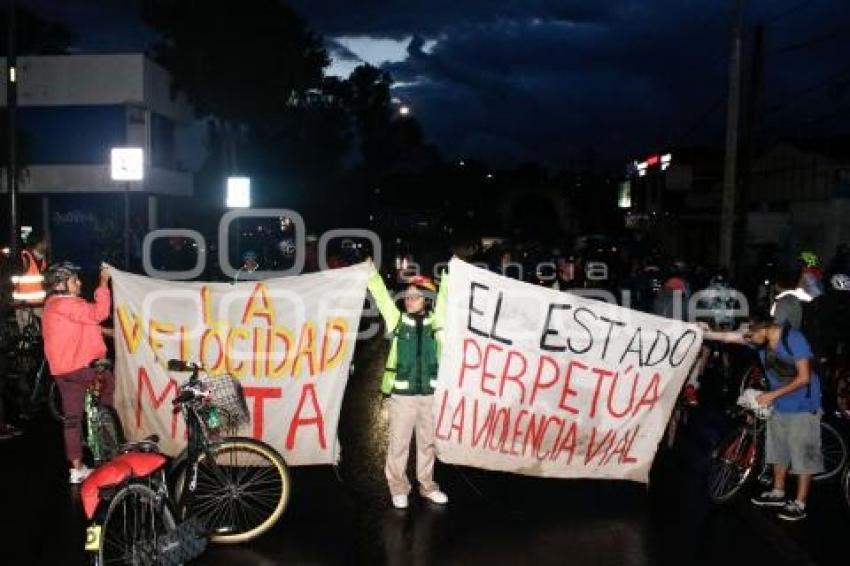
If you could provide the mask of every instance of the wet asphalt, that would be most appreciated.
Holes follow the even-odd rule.
[[[727,425],[718,413],[702,407],[691,411],[675,448],[659,452],[648,487],[630,482],[540,479],[439,464],[435,476],[451,500],[445,508],[414,498],[406,511],[391,509],[383,475],[387,425],[378,383],[387,344],[379,338],[358,345],[354,370],[347,389],[340,424],[342,460],[338,467],[316,466],[293,468],[293,492],[289,507],[277,525],[260,539],[239,546],[212,547],[195,563],[203,565],[348,564],[616,565],[691,564],[834,564],[837,557],[846,556],[850,514],[841,505],[835,483],[815,484],[807,521],[790,525],[747,503],[747,494],[726,506],[711,505],[705,494],[708,455]],[[0,564],[76,565],[89,563],[83,548],[85,521],[76,488],[67,485],[60,426],[43,413],[23,423],[25,435],[0,443]]]

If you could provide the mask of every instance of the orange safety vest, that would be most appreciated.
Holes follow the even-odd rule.
[[[11,277],[14,286],[12,297],[14,301],[22,302],[29,305],[39,305],[43,304],[46,294],[44,287],[44,278],[43,274],[47,268],[47,264],[46,259],[37,260],[31,252],[24,250],[21,255],[26,261],[27,269],[24,274]]]

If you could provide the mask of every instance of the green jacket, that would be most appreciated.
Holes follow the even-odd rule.
[[[434,311],[422,317],[415,317],[401,311],[397,308],[384,283],[383,279],[377,271],[373,271],[368,281],[368,288],[374,299],[389,332],[392,332],[392,341],[381,384],[381,391],[385,394],[414,395],[428,395],[433,394],[436,381],[439,361],[442,345],[443,324],[445,317],[445,297],[448,288],[447,275],[443,276]]]

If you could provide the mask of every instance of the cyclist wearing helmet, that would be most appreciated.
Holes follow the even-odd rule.
[[[107,267],[101,267],[99,285],[94,294],[94,302],[89,302],[80,297],[81,283],[78,275],[79,267],[68,261],[50,266],[45,277],[45,285],[48,295],[43,312],[43,332],[45,356],[51,373],[60,391],[65,418],[64,433],[66,456],[71,464],[70,483],[75,484],[82,482],[90,471],[81,461],[82,456],[80,426],[86,389],[95,376],[95,370],[89,367],[91,362],[106,355],[107,349],[103,339],[100,324],[110,315],[111,299],[109,288],[110,273]],[[106,405],[113,406],[114,378],[110,371],[104,371],[101,398]]]
[[[798,258],[801,265],[800,277],[798,287],[804,290],[813,299],[815,299],[824,293],[823,283],[823,273],[818,256],[813,251],[802,251]]]
[[[382,380],[381,392],[389,396],[389,442],[385,470],[393,506],[400,509],[408,508],[408,495],[411,489],[406,471],[412,436],[416,434],[416,472],[421,496],[436,504],[447,504],[448,498],[433,479],[435,456],[434,421],[432,411],[434,389],[437,376],[445,306],[446,275],[444,276],[435,310],[431,310],[430,299],[436,294],[436,286],[429,278],[418,275],[407,279],[407,286],[404,296],[404,312],[400,311],[390,295],[380,274],[373,268],[368,283],[368,288],[385,323],[387,329],[392,335],[392,341]]]

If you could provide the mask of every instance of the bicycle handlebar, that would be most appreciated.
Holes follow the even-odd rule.
[[[172,371],[180,372],[197,371],[203,369],[202,367],[197,364],[176,359],[169,359],[167,363],[167,370]]]

